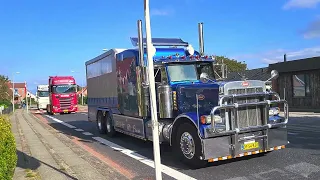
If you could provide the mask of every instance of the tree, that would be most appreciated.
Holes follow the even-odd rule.
[[[222,56],[216,56],[216,58],[214,59],[216,59],[218,63],[222,63],[223,60],[223,63],[227,65],[228,72],[236,72],[245,71],[247,68],[247,64],[239,62],[237,60],[226,58],[228,57]]]
[[[0,101],[9,101],[9,103],[11,98],[12,92],[9,91],[8,83],[9,81],[8,77],[1,75],[0,76]]]

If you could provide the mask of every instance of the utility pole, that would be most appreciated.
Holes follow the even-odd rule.
[[[15,106],[14,108],[15,104],[14,101],[15,97],[15,93],[14,78],[14,74],[18,74],[21,72],[16,72],[12,74],[12,93],[13,91],[12,99],[13,113],[15,110]]]
[[[159,138],[159,131],[157,113],[157,105],[156,101],[155,82],[154,73],[153,56],[155,55],[156,51],[152,43],[151,34],[150,16],[149,7],[149,0],[144,0],[145,21],[146,37],[147,54],[148,64],[149,87],[150,94],[151,110],[152,125],[153,133],[153,144],[154,158],[154,162],[156,178],[158,180],[162,180],[161,167],[160,149]]]
[[[28,104],[28,95],[26,82],[25,80],[25,90],[26,92],[25,93],[26,97],[25,95],[26,101],[25,100],[26,103],[26,107],[27,113],[29,113]]]
[[[15,93],[14,80],[14,74],[12,77],[12,93],[13,91],[12,99],[12,103],[13,113],[15,111],[15,107],[13,106],[15,106],[14,101],[15,97]]]

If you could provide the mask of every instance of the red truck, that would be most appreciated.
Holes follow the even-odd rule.
[[[47,106],[47,113],[53,115],[60,113],[66,113],[77,112],[78,110],[77,93],[77,86],[74,77],[70,76],[49,76],[49,103]]]

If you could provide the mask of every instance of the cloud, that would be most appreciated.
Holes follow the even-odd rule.
[[[171,9],[151,9],[150,12],[150,16],[167,16],[173,13],[173,10]]]
[[[288,9],[297,8],[313,8],[317,7],[317,4],[320,3],[320,0],[289,0],[283,7],[283,9],[288,10]]]
[[[309,24],[309,25],[303,32],[303,37],[306,39],[320,38],[320,18],[318,18],[318,19]]]
[[[233,58],[239,61],[245,61],[249,65],[253,63],[257,64],[257,61],[261,63],[266,65],[283,61],[284,59],[284,55],[285,53],[287,57],[287,61],[305,58],[317,56],[320,56],[320,45],[316,47],[305,48],[303,49],[297,50],[293,50],[277,49],[259,53],[253,54],[246,54],[235,56]]]

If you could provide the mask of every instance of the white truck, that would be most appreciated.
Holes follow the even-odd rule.
[[[44,109],[46,109],[47,105],[48,103],[49,105],[49,86],[47,85],[38,85],[37,88],[36,98],[37,100],[37,107],[39,110]]]

